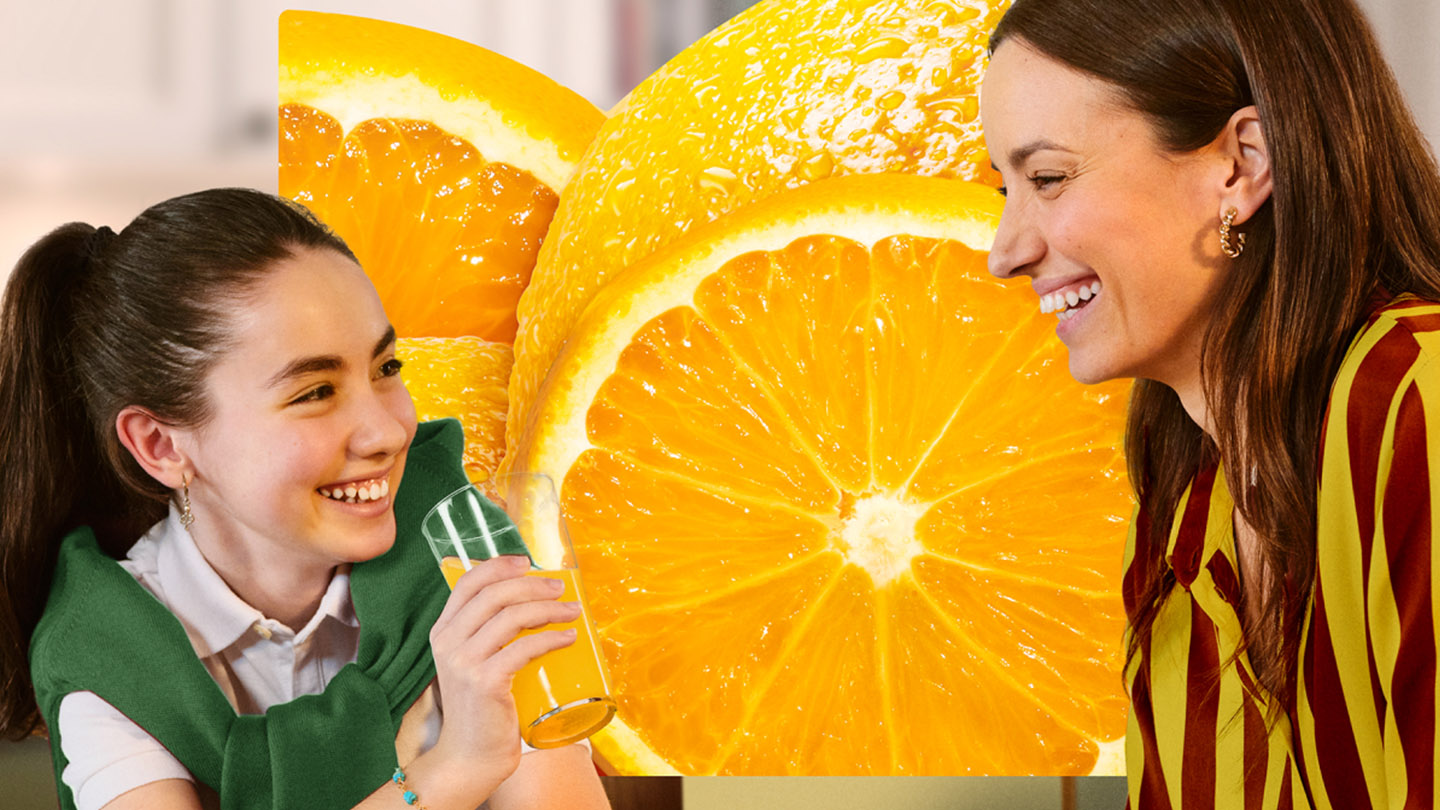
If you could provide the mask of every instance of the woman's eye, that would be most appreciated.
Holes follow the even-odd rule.
[[[999,193],[1003,196],[1008,196],[1008,188],[1002,185],[997,189]]]
[[[1043,174],[1031,176],[1030,180],[1037,190],[1043,190],[1054,184],[1061,182],[1065,179],[1063,175],[1047,175]]]
[[[392,358],[379,366],[378,377],[391,377],[399,374],[404,365],[403,361],[396,358]]]
[[[329,384],[323,384],[309,390],[303,394],[291,401],[291,405],[309,402],[318,402],[329,398],[334,395],[335,391],[334,387]]]

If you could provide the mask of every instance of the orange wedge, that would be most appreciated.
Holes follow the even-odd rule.
[[[401,338],[397,340],[397,355],[404,363],[403,378],[416,406],[418,418],[422,421],[446,417],[459,419],[466,432],[464,463],[468,477],[473,481],[486,481],[497,469],[505,448],[504,433],[508,399],[506,389],[514,355],[510,346],[473,337],[453,338]]]
[[[394,325],[403,337],[476,335],[487,340],[511,342],[515,331],[515,308],[556,205],[558,192],[604,117],[592,104],[537,72],[471,44],[425,30],[347,15],[287,10],[280,19],[280,192],[307,205],[346,240],[374,281]]]
[[[610,281],[578,320],[537,398],[536,414],[509,464],[555,479],[621,706],[617,723],[594,740],[597,753],[620,773],[746,774],[1081,774],[1117,772],[1127,713],[1121,678],[1123,610],[1118,591],[1130,501],[1120,449],[1125,385],[1078,386],[1068,375],[1065,351],[1033,297],[989,277],[984,264],[1002,203],[996,191],[967,181],[871,174],[823,181],[749,205],[686,237]]]
[[[984,68],[987,38],[1009,0],[764,0],[692,45],[635,88],[601,127],[564,192],[531,282],[519,305],[515,371],[511,389],[510,444],[531,414],[536,392],[580,312],[612,276],[702,224],[770,194],[823,178],[861,173],[900,172],[999,183],[981,138],[976,89]]]

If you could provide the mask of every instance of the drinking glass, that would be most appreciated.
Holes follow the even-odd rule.
[[[607,670],[603,661],[553,482],[541,473],[517,473],[493,477],[479,486],[467,485],[441,500],[425,517],[421,528],[450,588],[473,563],[501,555],[514,554],[529,556],[533,566],[528,575],[557,579],[565,586],[561,600],[580,602],[582,614],[574,621],[522,631],[521,636],[550,629],[576,629],[575,643],[546,653],[526,664],[513,678],[512,692],[520,719],[522,739],[535,748],[559,747],[590,736],[608,723],[616,710]]]

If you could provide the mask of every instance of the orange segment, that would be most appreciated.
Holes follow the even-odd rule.
[[[511,446],[532,414],[535,395],[571,328],[594,296],[620,271],[719,216],[777,192],[828,177],[863,173],[900,172],[999,183],[981,138],[976,90],[984,68],[987,38],[1009,0],[765,0],[711,32],[641,83],[611,112],[566,187],[531,283],[519,304],[516,369],[512,385]]]
[[[603,116],[588,102],[538,73],[468,43],[419,29],[346,15],[291,11],[282,14],[280,28],[280,192],[306,204],[346,240],[374,281],[393,323],[401,336],[478,336],[489,340],[512,341],[516,327],[514,311],[557,203],[557,193]]]
[[[303,105],[281,106],[281,191],[310,208],[345,240],[373,280],[399,335],[476,336],[510,343],[515,331],[514,308],[528,280],[542,238],[557,203],[556,194],[530,174],[502,163],[487,163],[472,145],[426,122],[371,118],[337,141],[338,123],[331,116]]]
[[[514,356],[510,346],[473,337],[454,338],[398,338],[396,354],[404,363],[403,378],[414,401],[419,419],[457,418],[465,429],[466,439],[464,462],[467,474],[473,482],[486,480],[494,473],[504,452],[504,422],[508,403],[506,388]]]
[[[824,180],[737,211],[630,269],[607,286],[582,317],[545,384],[532,428],[521,436],[514,467],[546,472],[561,484],[561,497],[617,688],[618,727],[596,739],[596,751],[621,770],[702,774],[1084,774],[1110,771],[1125,725],[1121,641],[1120,565],[1130,504],[1118,445],[1123,427],[1123,384],[1083,388],[1069,379],[1064,350],[1033,298],[988,276],[984,258],[1001,208],[997,193],[971,183],[896,174]]]

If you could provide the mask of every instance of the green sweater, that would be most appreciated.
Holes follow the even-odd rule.
[[[384,556],[352,566],[351,594],[361,629],[357,661],[344,667],[321,692],[272,707],[266,714],[238,716],[197,657],[179,621],[115,561],[101,552],[90,529],[78,529],[63,540],[45,612],[31,642],[30,663],[39,707],[49,728],[61,806],[73,810],[75,797],[59,778],[65,766],[56,719],[62,697],[84,689],[98,694],[155,737],[200,781],[217,790],[223,808],[352,808],[391,776],[396,766],[395,738],[402,716],[436,675],[427,635],[449,593],[418,527],[429,506],[467,482],[460,462],[463,434],[458,422],[446,420],[421,425],[408,454],[404,476],[395,498],[397,542]]]

